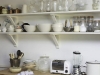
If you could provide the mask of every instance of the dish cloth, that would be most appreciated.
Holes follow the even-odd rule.
[[[23,71],[17,74],[18,75],[34,75],[33,71]]]

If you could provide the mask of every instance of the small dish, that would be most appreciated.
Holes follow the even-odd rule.
[[[20,67],[11,67],[9,68],[10,72],[15,73],[17,73],[21,71],[23,69]]]

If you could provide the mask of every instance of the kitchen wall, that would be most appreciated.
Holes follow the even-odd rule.
[[[82,54],[83,58],[82,65],[85,65],[85,62],[88,61],[92,61],[96,60],[100,61],[100,35],[90,34],[92,35],[84,35],[78,34],[80,35],[76,35],[72,34],[74,35],[59,35],[59,42],[60,48],[58,49],[56,49],[55,45],[51,37],[49,36],[51,35],[19,35],[18,38],[18,47],[14,47],[11,41],[7,35],[0,35],[0,65],[3,66],[9,66],[9,53],[16,52],[19,48],[23,53],[24,51],[25,56],[23,57],[22,61],[26,59],[29,59],[38,60],[41,55],[45,55],[45,54],[49,56],[51,60],[52,59],[64,59],[68,60],[72,62],[73,55],[73,51],[80,51]],[[46,22],[53,23],[52,18],[51,20],[50,16],[39,16],[37,15],[35,16],[19,17],[19,20],[25,22],[29,22],[31,24],[35,24],[33,25],[41,23],[45,21]],[[21,5],[25,3],[26,3],[27,5],[29,0],[0,0],[0,5],[1,5],[5,6],[3,5],[11,4],[14,8],[17,7],[21,7]],[[91,10],[92,9],[91,6],[92,0],[87,0],[87,10]],[[66,17],[60,17],[60,19],[63,19],[63,20],[59,20],[63,22],[64,22],[64,18],[68,18]],[[0,18],[0,22],[3,23],[3,19],[5,18],[1,17]]]

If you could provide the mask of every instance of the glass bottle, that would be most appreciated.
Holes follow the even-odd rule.
[[[100,31],[100,28],[99,21],[94,21],[94,32],[96,32]]]
[[[92,9],[94,10],[98,10],[99,8],[99,0],[93,0]]]
[[[58,0],[58,11],[63,11],[62,2],[62,0]]]
[[[68,11],[68,0],[62,0],[62,6],[63,10],[62,8],[63,11]]]
[[[44,0],[40,0],[40,12],[43,12],[44,8]]]
[[[51,10],[55,12],[57,11],[58,1],[56,0],[52,0],[51,5]]]
[[[79,27],[79,22],[74,21],[74,32],[79,32],[80,26]]]
[[[49,0],[45,0],[44,3],[44,11],[46,12],[50,12],[51,10],[51,1]]]
[[[94,30],[93,21],[88,21],[87,28],[87,32],[94,32]]]
[[[39,71],[44,73],[49,71],[50,69],[50,61],[49,56],[40,56],[39,60],[38,61],[38,69]]]
[[[74,1],[75,0],[72,0],[72,3],[70,7],[69,6],[69,11],[76,11],[76,5]]]

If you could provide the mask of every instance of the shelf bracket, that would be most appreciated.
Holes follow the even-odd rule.
[[[54,14],[50,14],[51,17],[54,23],[58,22],[57,21],[57,16]]]
[[[11,24],[12,23],[15,27],[17,22],[18,24],[18,17],[16,16],[7,16],[8,20],[10,20]]]
[[[18,46],[18,35],[14,35],[8,34],[8,35],[13,43],[15,48],[16,47]]]
[[[59,39],[59,35],[50,34],[55,44],[57,49],[59,49],[59,41],[58,43]]]

